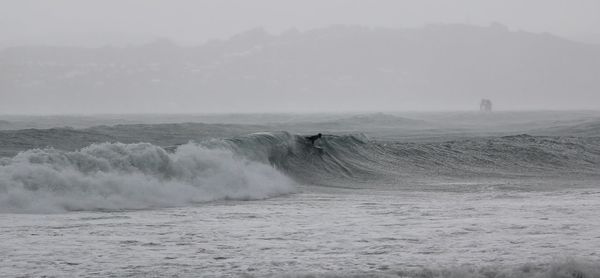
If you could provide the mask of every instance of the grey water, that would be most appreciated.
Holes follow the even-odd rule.
[[[150,276],[207,277],[239,276],[328,277],[599,277],[600,245],[599,226],[600,114],[593,111],[538,112],[448,113],[200,115],[114,115],[75,117],[2,116],[4,129],[0,133],[0,276],[27,276],[146,277]],[[303,137],[318,132],[325,135],[312,146]]]

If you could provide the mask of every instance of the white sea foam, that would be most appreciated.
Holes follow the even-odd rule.
[[[417,270],[382,271],[350,273],[322,273],[290,274],[275,275],[272,277],[283,278],[308,278],[325,277],[329,278],[346,277],[359,277],[388,278],[395,277],[418,278],[485,278],[492,277],[515,278],[573,278],[600,277],[600,267],[590,262],[574,260],[575,259],[564,259],[545,264],[541,266],[536,264],[528,263],[518,266],[511,266],[493,265],[480,267],[470,266],[459,266],[455,267],[438,269],[432,268],[425,268]]]
[[[89,146],[78,151],[68,152],[51,149],[36,149],[23,152],[12,158],[0,161],[0,212],[28,212],[45,213],[75,210],[118,209],[138,209],[154,207],[174,206],[223,199],[260,199],[293,192],[293,182],[280,172],[268,165],[238,157],[231,151],[224,149],[210,149],[191,143],[178,147],[174,153],[169,153],[160,147],[146,143],[131,144],[113,143],[104,143]]]

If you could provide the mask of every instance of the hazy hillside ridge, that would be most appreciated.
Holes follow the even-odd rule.
[[[337,26],[301,32],[293,30],[276,35],[270,34],[261,29],[254,29],[223,40],[217,40],[195,47],[181,47],[167,40],[161,40],[142,46],[90,48],[32,46],[11,48],[0,51],[0,79],[3,101],[0,107],[6,113],[51,113],[55,111],[90,113],[155,112],[216,112],[227,108],[225,112],[261,112],[384,110],[463,109],[475,106],[482,97],[492,98],[499,108],[598,108],[600,85],[600,46],[574,42],[550,35],[511,31],[499,24],[483,27],[455,24],[451,25],[433,25],[416,29],[395,29]],[[72,106],[75,99],[80,105]]]

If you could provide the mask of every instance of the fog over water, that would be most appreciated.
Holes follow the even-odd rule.
[[[593,0],[562,1],[558,0],[532,0],[528,1],[510,0],[492,0],[488,1],[468,0],[445,1],[441,0],[382,0],[378,1],[334,0],[322,1],[314,0],[296,1],[260,0],[196,1],[188,0],[166,1],[153,0],[99,1],[57,0],[56,1],[24,0],[18,1],[2,0],[0,12],[0,43],[9,45],[29,43],[37,44],[78,45],[96,46],[115,43],[120,44],[135,43],[160,37],[167,37],[181,43],[197,44],[215,38],[226,38],[242,31],[261,26],[275,33],[294,27],[303,30],[337,24],[351,24],[387,27],[417,27],[431,23],[464,23],[480,25],[487,25],[493,22],[500,22],[512,29],[536,32],[547,32],[570,38],[591,38],[600,35],[600,2]]]
[[[596,0],[422,0],[416,1],[292,0],[106,0],[0,1],[0,276],[15,277],[415,277],[600,278],[600,92],[600,2]]]
[[[0,114],[192,113],[271,112],[304,112],[477,110],[480,99],[492,99],[495,110],[600,109],[600,47],[592,39],[600,28],[599,2],[595,1],[403,1],[177,1],[24,1],[0,2],[0,83]]]

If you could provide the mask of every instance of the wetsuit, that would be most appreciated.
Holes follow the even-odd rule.
[[[312,144],[310,145],[314,145],[314,142],[322,137],[322,135],[320,132],[319,134],[311,136],[304,137]]]

